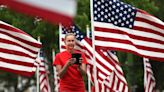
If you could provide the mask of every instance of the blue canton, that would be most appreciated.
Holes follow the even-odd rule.
[[[62,27],[62,34],[70,33],[74,33],[75,35],[77,40],[82,41],[80,40],[84,39],[85,36],[84,35],[81,31],[80,33],[80,29],[75,25],[73,26],[69,27],[71,28]]]
[[[137,11],[136,8],[131,6],[132,5],[126,4],[118,0],[93,0],[93,9],[94,17],[94,21],[109,23],[113,23],[111,24],[121,27],[132,28],[134,23],[134,21],[136,14]]]

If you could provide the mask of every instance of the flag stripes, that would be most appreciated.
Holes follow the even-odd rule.
[[[128,89],[126,79],[124,77],[123,72],[119,64],[118,59],[114,54],[109,51],[105,51],[98,49],[96,49],[95,56],[96,56],[96,60],[97,74],[97,80],[99,81],[99,85],[105,86],[105,89],[103,90],[103,88],[101,87],[99,87],[99,91],[103,92],[107,92],[108,91],[103,91],[105,90],[109,90],[107,89],[114,90],[122,90],[119,92],[128,92]],[[120,76],[116,78],[118,79],[122,82],[117,82],[113,81],[114,84],[120,86],[117,88],[110,87],[109,89],[109,84],[112,79],[108,80],[106,79],[114,72],[112,71],[116,71],[115,74],[116,72],[117,76]],[[91,52],[92,54],[93,50],[91,46],[92,43],[90,39],[85,38],[85,39],[81,41],[81,42],[86,45],[84,45],[86,48],[85,47],[86,51],[89,51],[88,54],[89,52],[92,57]],[[104,84],[105,83],[107,84]],[[125,87],[122,87],[123,86]]]
[[[37,56],[37,54],[41,46],[41,44],[29,35],[21,30],[10,25],[1,21],[0,22],[0,69],[10,72],[16,73],[22,75],[28,76],[32,76],[32,74],[34,74],[33,68],[34,66],[35,60]]]
[[[40,60],[39,65],[39,80],[40,84],[39,82],[40,86],[40,92],[51,92],[49,81],[47,69],[46,65],[46,61],[44,55],[43,56],[43,52],[41,49],[39,57]]]
[[[156,60],[163,61],[164,59],[164,31],[163,33],[164,27],[164,23],[160,20],[142,10],[136,9],[136,8],[124,3],[120,1],[111,0],[107,1],[100,1],[94,0],[93,4],[93,8],[94,16],[94,20],[93,24],[95,31],[94,30],[95,38],[95,45],[98,47],[108,49],[116,50],[120,50],[134,53],[143,57],[147,57]],[[104,5],[104,8],[100,7]]]
[[[126,83],[119,78],[119,77],[115,72],[115,71],[114,69],[110,76],[109,75],[103,83],[104,83],[104,92],[107,92],[105,91],[109,90],[113,92],[128,92],[128,88],[127,83]]]
[[[155,87],[156,83],[155,78],[153,72],[151,68],[151,66],[149,62],[149,59],[147,58],[143,58],[144,64],[144,86],[145,92],[155,92]]]

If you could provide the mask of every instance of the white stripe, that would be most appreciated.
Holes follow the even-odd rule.
[[[43,80],[41,84],[40,82],[40,88],[43,89],[46,83],[46,80]]]
[[[138,36],[152,38],[153,37],[155,39],[159,40],[164,41],[164,37],[153,33],[145,32],[131,29],[123,27],[114,26],[113,24],[107,23],[98,22],[94,22],[94,26],[96,27],[105,28],[113,29],[117,29],[121,31],[125,32],[129,34]],[[109,35],[102,35],[106,37],[107,36],[109,36]],[[137,25],[142,26],[143,25],[139,24]],[[162,31],[164,34],[163,30]],[[139,22],[135,22],[137,23]],[[136,25],[138,24],[134,24]],[[110,37],[111,36],[112,36],[111,34]]]
[[[155,78],[154,79],[153,73],[151,69],[151,66],[148,59],[147,58],[143,58],[144,64],[144,82],[145,92],[152,92],[154,87],[155,87]],[[147,67],[148,65],[149,67],[150,68]],[[150,80],[154,80],[154,81],[152,81]],[[150,72],[152,73],[149,73]],[[147,76],[148,76],[148,77],[147,78]],[[149,86],[150,86],[150,87],[149,88]]]
[[[146,70],[148,73],[153,73],[153,71],[151,70],[152,69],[147,67]]]
[[[37,43],[40,44],[40,42],[39,42],[30,36],[31,36],[26,34],[24,31],[21,30],[14,27],[12,27],[22,32],[24,32],[24,33],[20,33],[20,32],[14,32],[14,31],[8,30],[3,28],[0,28],[1,30],[0,31],[6,32],[16,37],[23,39],[24,40],[28,41],[28,42]],[[25,34],[24,34],[25,33]]]
[[[56,12],[67,15],[71,17],[71,16],[75,16],[76,12],[76,4],[75,0],[14,0],[21,3],[27,4],[34,7],[42,8],[42,9],[54,12]],[[65,6],[67,7],[64,7]]]
[[[19,65],[8,63],[1,61],[0,62],[0,67],[8,68],[9,69],[16,70],[22,72],[26,71],[27,72],[32,72],[32,67],[27,66]]]
[[[116,62],[119,62],[118,59],[116,55],[112,54],[111,52],[109,52],[110,54],[108,55],[107,52],[103,52],[104,55],[106,55],[108,57],[108,59],[110,59],[111,62],[113,62],[115,64],[115,67],[117,69],[117,71],[119,71],[123,73],[122,69],[121,68],[120,65],[116,64]],[[114,58],[116,61],[113,61]],[[110,55],[110,56],[109,56]],[[112,58],[111,57],[112,57]]]
[[[153,92],[153,90],[155,87],[155,82],[151,82],[150,91],[151,92]]]
[[[116,74],[117,77],[124,82],[127,83],[125,77],[119,73],[118,72],[117,70],[114,70]]]
[[[107,47],[111,47],[120,48],[120,47],[124,49],[134,51],[143,55],[155,57],[164,58],[164,53],[155,52],[151,51],[142,50],[135,47],[133,45],[120,43],[114,42],[113,42],[99,41],[95,40],[95,45],[100,46]]]
[[[96,61],[96,66],[103,72],[107,75],[110,75],[110,72],[103,67],[98,63]]]
[[[44,74],[40,73],[39,80],[40,78],[40,81],[44,80],[45,76]]]
[[[17,60],[15,61],[21,62],[34,63],[35,62],[34,59],[28,58],[29,57],[19,56],[17,55],[4,53],[0,52],[0,57],[2,57],[6,59]]]
[[[157,18],[153,16],[147,15],[143,13],[139,12],[137,12],[136,15],[136,17],[138,17],[149,20],[150,21],[157,23],[157,24],[164,25],[164,22],[163,22]]]
[[[137,21],[135,21],[134,24],[134,26],[137,26],[150,29],[154,29],[153,30],[161,33],[164,34],[163,29],[161,29],[158,27],[152,25],[145,22]]]
[[[114,66],[113,66],[107,61],[103,58],[96,52],[95,55],[96,53],[96,58],[102,63],[107,66],[112,70],[114,69]]]
[[[124,85],[121,81],[119,84],[119,89],[117,89],[121,92],[123,92],[123,87]]]
[[[123,73],[123,71],[120,65],[116,64],[116,68],[117,70],[115,71],[121,71],[119,72]]]
[[[95,51],[96,57],[100,62],[109,67],[111,67],[109,69],[113,70],[114,68],[110,63],[103,58],[96,52]],[[110,72],[100,65],[100,64],[96,62],[96,66],[101,70],[103,70],[101,71],[108,75],[110,75]],[[93,49],[92,48],[86,41],[82,41],[91,53],[92,53]]]
[[[128,86],[126,84],[124,92],[128,92]]]
[[[16,29],[19,29],[15,27],[4,22],[0,20],[0,24],[6,25],[12,27]]]
[[[113,59],[117,62],[119,62],[119,61],[116,55],[114,54],[110,51],[108,51],[109,54],[112,58]]]
[[[98,76],[102,79],[105,79],[107,77],[105,75],[100,72],[98,72]]]
[[[118,81],[118,77],[116,76],[115,75],[115,79],[114,81],[112,77],[112,80],[114,83],[113,89],[116,90],[117,88]]]
[[[113,71],[109,77],[109,87],[111,88],[112,87],[112,83],[114,76],[114,74]],[[108,77],[108,76],[107,75],[107,77]]]
[[[16,51],[21,52],[27,54],[32,57],[36,57],[37,55],[32,53],[25,49],[21,47],[15,45],[2,43],[0,41],[0,48],[2,48],[8,50]]]
[[[4,29],[0,28],[0,31],[2,31],[10,34],[21,39],[25,40],[29,42],[36,43],[40,43],[37,41],[33,38],[24,34],[16,32],[11,31]],[[19,44],[24,47],[26,47],[33,51],[37,52],[39,49],[38,48],[33,46],[26,43],[24,43],[16,39],[14,40],[11,36],[10,38],[8,36],[8,40],[9,38],[12,42],[13,41]]]
[[[109,67],[110,67],[111,70],[115,68],[110,64],[109,63],[109,62],[105,60],[105,59],[100,56],[102,55],[100,55],[96,52],[95,51],[96,58],[105,65]],[[93,52],[93,48],[85,41],[84,40],[82,41],[91,53]],[[97,63],[97,62],[96,61],[96,63]]]
[[[152,42],[148,41],[140,40],[133,39],[126,35],[119,34],[115,33],[117,34],[113,33],[109,33],[103,32],[95,31],[95,36],[103,37],[110,38],[118,39],[121,40],[119,39],[126,40],[127,40],[131,42],[136,45],[150,47],[162,49],[164,50],[164,45],[162,44]],[[106,34],[106,36],[103,35]]]
[[[145,60],[146,67],[150,67],[151,69],[151,66],[148,60],[147,63]]]
[[[43,67],[41,67],[39,68],[40,72],[45,72],[47,70]]]

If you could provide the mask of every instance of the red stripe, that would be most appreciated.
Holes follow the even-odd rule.
[[[40,87],[41,91],[41,92],[45,92],[46,89],[46,92],[50,92],[47,90],[51,90],[47,87],[49,86],[48,78],[46,73],[40,73],[40,77],[43,76],[44,76],[42,80],[40,78],[40,85],[41,89]],[[42,85],[44,86],[41,86]]]
[[[110,72],[111,74],[112,70],[109,66],[104,65],[102,62],[97,59],[96,58],[96,62],[105,69],[109,72]],[[100,70],[103,72],[105,70]]]
[[[159,24],[155,22],[151,21],[150,20],[138,17],[136,17],[135,20],[138,21],[144,22],[154,26],[161,29],[162,30],[164,30],[164,25]]]
[[[66,47],[65,46],[61,46],[62,49],[66,49]]]
[[[19,65],[23,66],[34,67],[34,63],[24,62],[22,61],[24,60],[20,61],[15,60],[11,59],[7,59],[2,57],[0,57],[1,62],[4,62],[15,65]],[[4,67],[5,67],[5,66],[4,65]]]
[[[164,61],[164,58],[160,58],[156,57],[143,55],[134,51],[127,49],[129,48],[125,49],[121,48],[111,47],[107,46],[109,47],[100,46],[96,46],[96,47],[108,50],[117,50],[127,52],[133,53],[142,57],[148,58],[152,58],[150,59],[161,61],[161,62]]]
[[[0,52],[9,54],[14,55],[16,55],[26,57],[33,59],[36,59],[36,55],[35,57],[30,56],[30,55],[23,52],[11,50],[0,48]],[[1,56],[0,55],[0,57],[1,57]]]
[[[96,50],[99,55],[101,55],[101,57],[107,61],[108,61],[109,64],[111,64],[111,66],[115,67],[115,64],[106,56],[105,56],[103,52],[99,50]]]
[[[122,92],[125,92],[125,88],[128,87],[126,86],[128,85],[123,83],[123,85]],[[121,81],[120,80],[120,82],[121,82]],[[128,90],[128,92],[129,92],[129,91]]]
[[[130,38],[138,40],[152,42],[162,44],[164,44],[164,41],[159,40],[151,38],[139,36],[131,34],[128,33],[121,30],[114,29],[106,28],[95,27],[95,30],[98,31],[102,32],[115,33],[125,35],[125,34],[129,36]],[[135,26],[135,28],[136,28],[136,27]],[[164,35],[163,34],[163,36],[164,36]]]
[[[12,32],[15,32],[20,33],[25,35],[30,36],[30,35],[19,29],[14,27],[3,24],[0,24],[0,28],[2,28]]]
[[[35,72],[20,71],[11,69],[3,67],[0,67],[0,71],[1,70],[13,73],[20,75],[26,76],[27,77],[31,77]]]
[[[116,65],[116,64],[120,66],[121,66],[118,60],[117,62],[112,55],[111,55],[109,51],[108,53],[108,49],[106,52],[110,60]],[[117,57],[116,54],[115,56]],[[113,55],[114,55],[114,54],[113,53]]]
[[[1,39],[0,37],[0,42],[3,43],[15,45],[24,49],[25,49],[30,52],[34,54],[37,54],[37,52],[33,51],[26,47],[22,46],[22,45],[15,42],[13,42],[9,40],[3,39],[4,38]]]
[[[72,25],[73,18],[67,15],[59,14],[61,13],[49,11],[42,8],[38,8],[34,6],[22,3],[20,3],[14,0],[1,0],[1,1],[0,3],[8,5],[11,9],[14,9],[20,12],[22,12],[29,15],[35,16],[39,16],[48,21],[56,24],[61,23],[66,26]]]
[[[97,71],[97,80],[99,80],[103,81],[104,79],[98,75],[100,74],[98,73],[104,74],[102,75],[109,76],[100,69],[98,67],[96,73]]]
[[[105,65],[100,61],[96,58],[97,63],[107,70],[107,71],[111,72],[112,70],[108,67]],[[108,61],[108,63],[112,65],[113,67],[113,65],[110,61],[109,63],[109,59],[101,53],[100,53],[101,52],[97,50],[96,49],[97,53],[99,53],[99,55],[107,61]],[[87,44],[91,45],[91,40],[87,39],[84,39],[89,43]],[[100,70],[98,71],[100,71],[104,74],[106,75],[103,71],[103,70],[98,69]],[[92,55],[90,51],[88,49],[87,51]]]
[[[162,49],[151,47],[142,46],[134,44],[132,44],[134,43],[128,40],[116,39],[112,38],[108,38],[95,36],[95,40],[97,40],[107,42],[115,42],[119,43],[128,44],[132,46],[134,46],[138,49],[143,50],[147,51],[145,50],[150,51],[157,52],[164,53],[164,49]],[[128,48],[127,47],[127,49],[128,49]]]
[[[108,61],[111,61],[109,63],[113,65],[116,69],[118,73],[121,73],[119,74],[123,76],[123,73],[116,68],[115,64],[119,64],[117,63],[113,61],[112,61],[103,54],[103,52],[97,49],[96,52],[97,50],[97,54],[98,52],[101,56],[102,57]],[[104,66],[103,65],[101,62],[96,59],[97,62],[106,69],[108,69],[108,67]],[[97,72],[100,72],[106,76],[110,76],[108,75],[107,75],[101,70],[97,68]],[[103,81],[103,79],[99,77],[97,78],[102,81]],[[86,41],[90,41],[90,45],[91,43],[91,41],[87,39],[86,40]],[[113,72],[110,70],[110,71],[108,70],[109,72]],[[110,54],[109,55],[111,58]],[[124,81],[123,82],[125,85]],[[112,57],[111,59],[113,59]]]
[[[115,82],[114,81],[116,80],[116,76],[114,74],[111,80],[112,84],[111,87],[113,90]]]
[[[118,80],[116,84],[116,90],[118,90],[120,86],[120,80],[117,76]]]
[[[13,35],[10,33],[5,32],[0,30],[0,33],[7,35],[13,38],[14,39],[18,40],[29,45],[34,46],[38,48],[42,47],[41,46],[41,43],[40,45],[38,41],[38,43],[32,42],[25,40],[22,38],[17,37]]]
[[[155,30],[148,28],[137,26],[133,26],[133,29],[138,31],[150,33],[158,35],[164,37],[164,34]],[[152,37],[152,39],[153,39],[153,38]]]
[[[140,9],[137,9],[137,12],[139,12],[145,15],[147,15],[153,17],[155,17],[151,15],[145,11]]]

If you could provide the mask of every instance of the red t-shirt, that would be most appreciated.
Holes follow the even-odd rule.
[[[74,64],[74,65],[68,67],[68,69],[67,69],[65,74],[64,75],[60,80],[60,92],[85,92],[85,87],[83,79],[81,74],[79,70],[77,70],[78,66],[79,65]],[[56,56],[53,64],[56,65],[61,65],[63,67],[66,63],[72,56],[72,54],[67,51],[63,51],[63,52],[57,54]],[[77,51],[73,52],[76,53],[80,53],[83,59],[82,63],[88,64],[87,63],[86,58],[84,54],[84,53]]]

